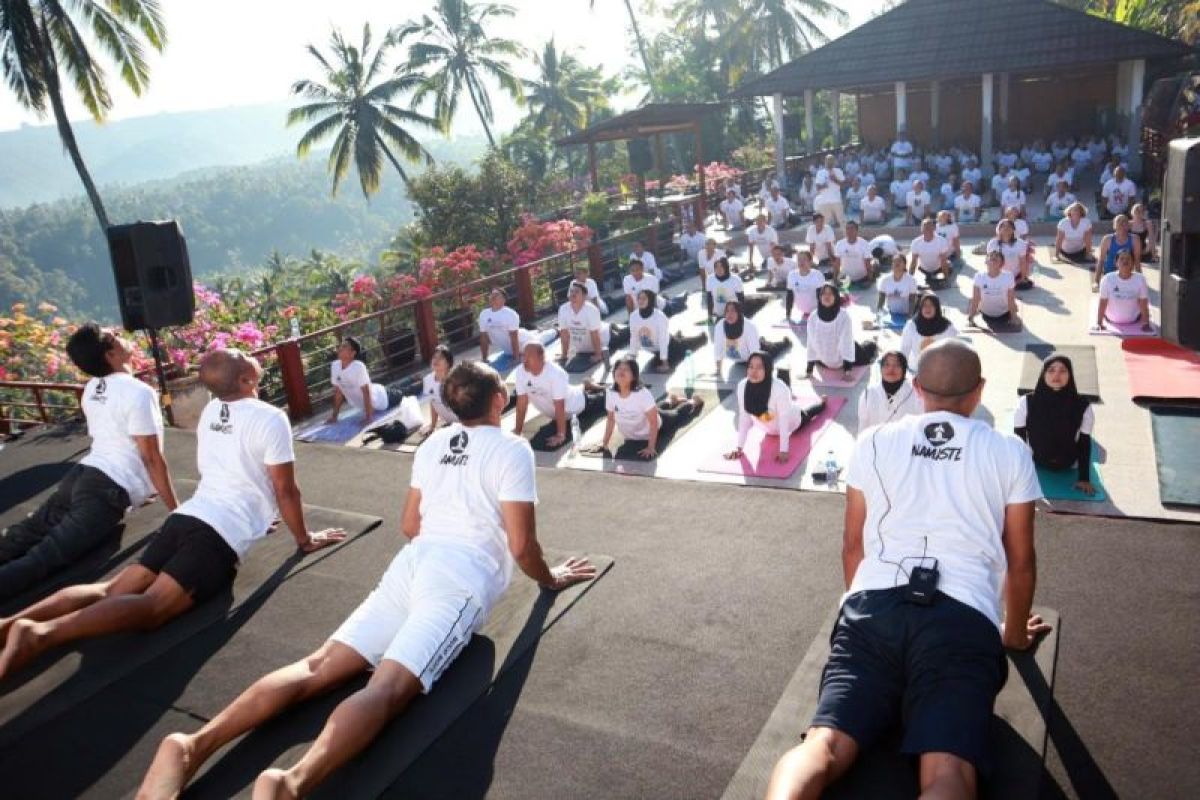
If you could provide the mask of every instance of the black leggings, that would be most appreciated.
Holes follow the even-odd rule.
[[[679,429],[685,426],[696,417],[697,411],[696,405],[688,401],[672,408],[671,400],[663,400],[657,404],[660,421],[656,444],[656,448],[661,451]],[[629,449],[635,452],[645,448],[649,440],[638,440],[626,439],[619,450]]]
[[[843,361],[841,368],[847,370],[857,366],[867,366],[875,362],[878,350],[878,345],[874,342],[869,342],[862,344],[855,342],[855,357],[853,361]],[[816,366],[822,362],[808,360],[806,368],[807,372],[811,374]]]
[[[707,336],[703,333],[699,333],[693,336],[686,337],[679,333],[675,333],[669,338],[668,349],[668,366],[676,366],[685,358],[688,352],[697,350],[707,342]],[[662,361],[657,352],[650,363],[652,367],[659,367]]]
[[[714,306],[715,300],[712,292],[705,292],[705,299],[706,307],[710,316],[715,314]],[[736,292],[736,298],[743,309],[743,313],[749,315],[749,312],[746,312],[745,307],[745,296],[744,292]]]
[[[1076,264],[1087,264],[1094,263],[1094,258],[1087,255],[1087,250],[1086,249],[1071,253],[1064,251],[1060,251],[1060,254],[1063,259]]]

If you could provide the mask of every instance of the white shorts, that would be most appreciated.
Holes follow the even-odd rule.
[[[330,638],[353,649],[374,667],[384,659],[397,662],[419,679],[426,694],[484,623],[486,615],[480,592],[462,578],[461,555],[436,547],[420,547],[418,539],[400,551],[376,587]]]

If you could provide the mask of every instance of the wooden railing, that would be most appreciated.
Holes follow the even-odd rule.
[[[84,388],[82,384],[20,381],[0,381],[0,434],[8,435],[18,430],[34,426],[68,421],[81,418],[80,402]],[[21,416],[16,416],[22,408],[27,413]]]

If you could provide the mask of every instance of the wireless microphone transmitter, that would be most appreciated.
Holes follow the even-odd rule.
[[[905,596],[907,601],[915,604],[928,606],[933,602],[939,578],[936,560],[933,567],[914,567],[911,572]]]

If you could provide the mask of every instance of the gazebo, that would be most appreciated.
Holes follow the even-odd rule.
[[[932,146],[978,142],[982,163],[990,163],[995,138],[1045,138],[1095,129],[1100,115],[1112,115],[1106,127],[1123,131],[1132,144],[1138,140],[1137,122],[1143,97],[1147,61],[1179,58],[1192,50],[1181,42],[1105,20],[1047,0],[909,0],[823,46],[735,89],[731,97],[773,96],[778,164],[783,156],[782,109],[784,96],[804,96],[807,142],[813,147],[812,100],[816,91],[832,91],[835,116],[842,92],[856,96],[860,140],[882,145],[901,132]],[[1137,169],[1135,147],[1130,154],[1132,168]]]
[[[583,130],[557,140],[556,145],[560,147],[584,144],[588,146],[589,172],[593,191],[599,191],[596,156],[596,144],[602,142],[644,139],[652,138],[655,163],[660,167],[664,162],[662,155],[662,134],[693,132],[695,161],[698,166],[701,220],[705,212],[705,179],[702,167],[701,124],[705,117],[723,108],[723,103],[651,103],[639,108],[596,123]]]

